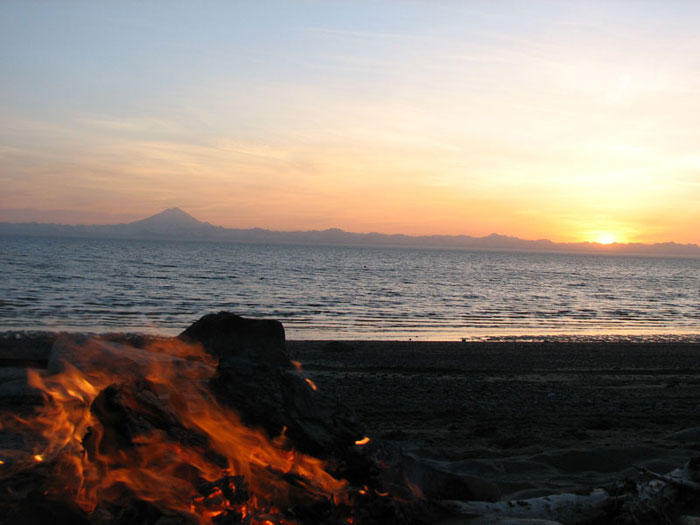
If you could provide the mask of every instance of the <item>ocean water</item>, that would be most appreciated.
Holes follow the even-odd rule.
[[[246,316],[274,318],[283,322],[289,339],[387,339],[444,340],[547,336],[586,337],[683,337],[700,333],[700,259],[688,259],[529,253],[513,253],[361,247],[265,245],[222,243],[170,242],[0,237],[0,330],[32,330],[129,331],[177,334],[205,313],[227,310]]]

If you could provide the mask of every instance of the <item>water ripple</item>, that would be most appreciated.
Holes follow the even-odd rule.
[[[537,334],[591,336],[700,333],[700,260],[692,259],[616,257],[580,255],[477,252],[341,247],[272,246],[236,244],[0,238],[0,317],[3,329],[29,329],[120,330],[177,333],[204,313],[226,309],[251,317],[270,317],[283,319],[289,338],[452,339],[456,338],[525,337]]]

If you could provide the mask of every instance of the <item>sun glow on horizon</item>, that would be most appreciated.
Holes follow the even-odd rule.
[[[619,242],[615,234],[608,232],[599,232],[594,238],[593,242],[604,245],[607,245]]]

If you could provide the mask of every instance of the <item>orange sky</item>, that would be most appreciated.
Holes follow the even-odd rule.
[[[548,2],[387,2],[210,3],[207,9],[157,3],[107,5],[78,2],[60,5],[7,1],[0,10],[0,186],[0,220],[105,223],[136,220],[175,205],[216,225],[287,230],[338,227],[350,231],[419,234],[503,234],[560,241],[671,241],[700,243],[700,41],[700,8],[690,3],[587,2],[584,7]]]

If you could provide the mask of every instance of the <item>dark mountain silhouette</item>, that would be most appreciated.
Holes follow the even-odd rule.
[[[275,231],[258,228],[246,229],[225,228],[201,221],[178,208],[170,208],[150,217],[132,222],[112,225],[62,225],[50,223],[0,223],[0,235],[96,238],[187,240],[289,244],[319,244],[410,247],[456,249],[520,251],[574,252],[581,253],[680,256],[700,257],[700,247],[695,244],[680,244],[672,242],[651,244],[633,243],[615,243],[607,245],[586,242],[574,243],[556,243],[547,239],[529,240],[496,234],[483,237],[475,237],[464,235],[444,235],[412,236],[400,234],[362,233],[347,232],[337,228],[305,231]]]
[[[136,236],[146,238],[186,238],[193,237],[204,238],[222,229],[205,222],[200,221],[189,214],[178,208],[168,208],[162,212],[147,218],[124,224],[114,225],[114,231],[124,236]]]
[[[138,225],[146,227],[186,227],[199,226],[209,224],[198,220],[189,214],[178,208],[173,207],[165,210],[157,214],[150,217],[129,223],[134,226]]]

